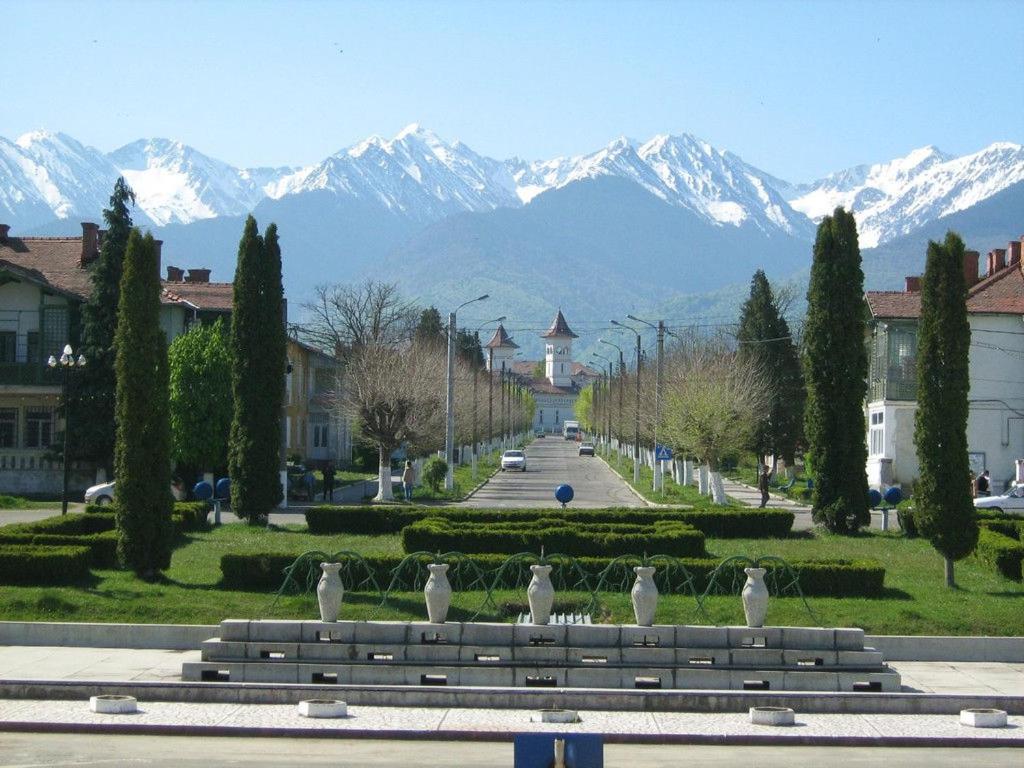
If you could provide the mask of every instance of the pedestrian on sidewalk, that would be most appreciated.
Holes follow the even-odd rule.
[[[333,501],[333,495],[336,471],[332,461],[328,461],[323,470],[323,501]]]
[[[761,501],[760,508],[765,508],[769,499],[769,488],[771,476],[769,468],[766,464],[761,464],[758,480],[758,485],[761,495]]]
[[[406,501],[412,501],[413,486],[415,478],[415,472],[413,468],[411,460],[406,459],[405,466],[402,476],[402,480],[404,495]]]
[[[990,493],[990,475],[989,470],[985,469],[978,477],[976,483],[977,488],[976,497],[987,497]]]

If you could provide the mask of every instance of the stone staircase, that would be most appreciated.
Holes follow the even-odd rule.
[[[183,681],[404,686],[447,686],[541,688],[892,692],[900,691],[900,675],[884,664],[881,652],[864,647],[864,630],[852,628],[657,626],[571,624],[559,625],[399,622],[223,620],[219,637],[202,642],[202,661],[183,663]]]

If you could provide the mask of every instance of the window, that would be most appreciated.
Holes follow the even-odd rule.
[[[51,445],[53,436],[53,411],[49,408],[36,406],[26,408],[24,446],[28,448],[47,448]]]
[[[26,362],[30,364],[36,364],[40,362],[40,339],[38,331],[30,331],[27,333],[26,354]]]
[[[539,409],[538,414],[539,420],[538,424],[543,425],[544,423],[544,414],[543,409]]]
[[[15,448],[17,444],[17,430],[18,412],[16,408],[0,408],[0,448]]]
[[[559,422],[560,420],[559,417],[559,411],[557,408],[555,411],[555,415],[554,422],[556,426]]]
[[[875,456],[879,456],[884,454],[884,412],[872,412],[870,416],[869,443],[869,454]]]
[[[16,332],[12,331],[4,331],[0,333],[0,363],[12,363],[16,362],[16,343],[17,339]]]
[[[310,421],[313,425],[312,444],[313,448],[329,448],[329,418],[327,414],[318,413],[310,415]]]

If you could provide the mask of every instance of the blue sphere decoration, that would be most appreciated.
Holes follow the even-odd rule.
[[[230,496],[230,479],[226,477],[217,480],[215,487],[216,499],[228,499]]]
[[[555,491],[555,497],[557,501],[564,505],[572,501],[574,494],[573,488],[567,484],[562,484],[557,487]]]
[[[193,496],[197,499],[203,501],[211,499],[213,495],[213,488],[209,482],[201,481],[196,483],[192,490]]]
[[[884,498],[887,503],[894,506],[899,504],[902,501],[903,497],[902,491],[900,487],[889,487],[884,494]]]
[[[876,489],[870,489],[868,494],[869,498],[869,503],[872,508],[877,507],[881,503],[882,499],[882,494]]]

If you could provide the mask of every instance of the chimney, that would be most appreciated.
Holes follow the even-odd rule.
[[[99,249],[99,228],[97,224],[89,222],[82,222],[82,242],[80,260],[80,266],[84,268],[93,262],[98,255]]]
[[[190,283],[209,283],[211,269],[201,269],[193,268],[188,270],[188,274],[185,278],[185,282]]]
[[[1007,261],[1007,265],[1013,265],[1021,263],[1022,246],[1024,243],[1024,236],[1022,236],[1019,241],[1011,241],[1008,245],[1009,254]]]
[[[968,250],[964,252],[963,269],[966,287],[971,288],[978,282],[979,272],[979,251]]]
[[[1000,270],[1006,265],[1006,249],[993,249],[988,256],[988,275],[991,275]]]
[[[905,276],[905,292],[910,293],[919,293],[921,289],[921,276]]]
[[[167,281],[169,283],[179,283],[184,281],[184,270],[178,267],[170,265],[166,267]]]
[[[4,224],[0,224],[0,244],[6,244],[8,240],[8,234],[10,229],[10,225]]]

